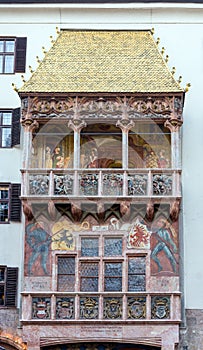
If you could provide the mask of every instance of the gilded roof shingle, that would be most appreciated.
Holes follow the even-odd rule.
[[[182,92],[183,90],[174,78],[166,64],[158,48],[150,31],[82,31],[62,30],[57,39],[29,80],[19,90],[19,92],[80,92],[134,92]]]

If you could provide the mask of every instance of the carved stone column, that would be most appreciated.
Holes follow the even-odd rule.
[[[23,152],[23,165],[22,163],[23,168],[27,169],[29,168],[31,164],[32,146],[32,140],[33,132],[40,127],[37,121],[32,119],[33,118],[27,118],[22,121],[22,125],[24,128],[24,133]]]
[[[87,124],[82,120],[78,118],[76,118],[74,119],[69,121],[68,126],[69,127],[74,131],[74,160],[73,165],[74,169],[76,169],[80,168],[80,133],[82,129],[82,128],[86,127]]]
[[[135,123],[131,120],[126,119],[122,118],[124,119],[119,120],[116,125],[118,127],[122,130],[122,168],[127,169],[128,167],[128,133],[131,128],[134,127]]]
[[[182,124],[182,120],[172,119],[171,120],[167,120],[164,125],[171,131],[171,168],[176,169],[180,169],[181,167],[181,159],[180,154],[181,156],[180,143],[180,128]]]

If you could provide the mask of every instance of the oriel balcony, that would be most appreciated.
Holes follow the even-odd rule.
[[[23,180],[24,185],[23,188],[22,197],[30,197],[34,199],[36,197],[60,199],[91,197],[96,198],[121,198],[125,197],[130,198],[152,198],[173,197],[177,198],[181,197],[181,171],[172,169],[131,169],[127,170],[121,169],[97,169],[80,169],[76,170],[64,169],[34,169],[22,170]]]

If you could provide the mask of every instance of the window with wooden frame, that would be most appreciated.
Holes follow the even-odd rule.
[[[21,185],[19,184],[10,184],[0,183],[0,223],[10,223],[8,222],[13,221],[20,222],[21,220],[21,199],[20,201]]]
[[[24,73],[25,71],[26,49],[27,42],[27,38],[21,37],[23,38],[9,37],[0,37],[0,74],[5,74]]]
[[[0,266],[0,307],[16,307],[17,297],[18,277],[18,268],[14,267]]]
[[[10,148],[19,144],[20,144],[20,108],[17,108],[12,110],[8,110],[0,109],[0,148]]]

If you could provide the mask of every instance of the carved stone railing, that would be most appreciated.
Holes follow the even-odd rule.
[[[22,321],[46,321],[50,320],[79,321],[85,320],[86,321],[107,320],[120,321],[149,321],[180,322],[180,293],[148,293],[144,292],[134,293],[85,293],[70,293],[52,292],[48,293],[40,292],[36,293],[22,292]]]
[[[58,198],[65,197],[93,197],[127,197],[131,198],[136,197],[181,197],[181,170],[166,169],[162,170],[158,169],[134,169],[130,170],[100,169],[89,169],[69,170],[53,169],[49,170],[43,169],[31,169],[29,170],[22,170],[23,178],[22,197],[54,197]]]

